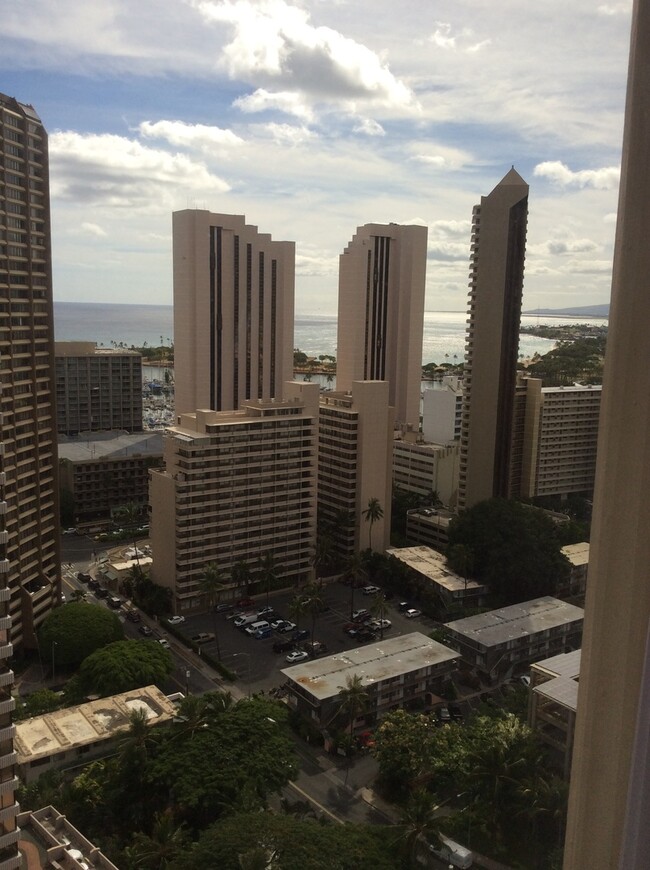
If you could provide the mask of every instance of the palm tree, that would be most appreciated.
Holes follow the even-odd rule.
[[[473,554],[471,549],[462,544],[456,544],[449,549],[448,556],[448,560],[452,566],[464,579],[465,593],[467,589],[467,582],[473,571]]]
[[[362,558],[359,553],[354,553],[348,558],[342,575],[344,580],[350,582],[350,618],[351,620],[354,609],[354,591],[356,586],[360,579],[367,577]]]
[[[374,599],[372,603],[369,607],[370,613],[381,621],[380,635],[380,639],[383,640],[384,631],[383,622],[385,619],[388,612],[388,606],[383,593],[379,593]]]
[[[248,565],[244,560],[240,560],[232,566],[231,577],[233,582],[237,588],[244,587],[244,593],[247,597],[249,593],[249,587],[251,580],[251,573]]]
[[[417,866],[416,859],[417,844],[422,836],[431,831],[435,824],[435,816],[437,808],[432,795],[424,789],[420,789],[412,793],[402,815],[401,825],[402,831],[401,837],[407,846],[410,866]]]
[[[142,516],[143,506],[133,501],[124,504],[115,510],[114,517],[120,520],[126,529],[132,531],[133,535],[133,541],[137,566],[140,567],[137,544],[135,534],[135,529],[137,528]]]
[[[176,825],[171,809],[155,816],[151,836],[138,831],[134,836],[132,845],[128,850],[129,857],[133,859],[133,867],[151,870],[164,870],[179,856],[188,843],[189,835],[184,824]]]
[[[369,548],[372,549],[372,540],[371,542],[372,528],[373,524],[383,518],[384,512],[378,499],[374,497],[369,499],[367,509],[361,512],[365,519],[369,524]]]
[[[205,565],[203,575],[199,580],[199,588],[207,600],[208,606],[211,608],[213,620],[213,626],[217,648],[217,657],[220,662],[221,658],[217,614],[215,610],[215,606],[220,592],[225,588],[224,577],[224,572],[217,563],[212,562]]]
[[[178,711],[178,715],[173,721],[179,724],[178,733],[185,738],[188,733],[193,736],[196,730],[205,726],[209,717],[209,711],[208,704],[204,696],[194,695],[188,695],[181,703]]]
[[[311,617],[311,641],[313,645],[314,639],[315,627],[318,616],[322,612],[324,605],[320,587],[314,585],[310,585],[304,589],[305,599],[305,607],[306,611]]]
[[[259,563],[258,574],[261,581],[265,584],[266,594],[266,604],[268,607],[271,586],[277,581],[277,571],[274,559],[271,552],[267,552],[264,556],[259,559]]]
[[[308,611],[308,598],[304,591],[297,594],[289,604],[289,611],[292,617],[295,619],[297,628],[300,626],[300,618]]]
[[[359,715],[366,711],[369,699],[369,695],[363,685],[363,678],[357,674],[346,676],[346,687],[339,687],[338,697],[339,701],[337,714],[349,719],[350,737],[353,737],[354,723]]]
[[[84,590],[78,589],[74,589],[71,594],[71,602],[82,602],[86,601],[87,594]]]

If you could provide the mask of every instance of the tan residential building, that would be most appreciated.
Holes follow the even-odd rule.
[[[54,357],[49,198],[48,136],[33,108],[0,93],[0,377],[0,441],[2,445],[6,541],[6,584],[10,596],[8,612],[12,619],[11,640],[16,647],[36,645],[36,630],[59,599],[59,522],[56,447],[56,415],[54,395]]]
[[[453,443],[448,446],[426,443],[420,438],[412,438],[413,433],[406,433],[405,437],[396,438],[393,443],[393,486],[423,496],[428,496],[433,492],[437,493],[438,498],[443,504],[454,507],[457,501],[459,454],[459,445]]]
[[[99,348],[92,342],[69,342],[55,342],[57,421],[58,432],[68,435],[76,435],[80,433],[109,430],[142,431],[142,356],[134,350]]]
[[[151,471],[150,494],[151,515],[150,536],[153,557],[152,580],[172,590],[174,612],[184,613],[206,606],[199,586],[206,564],[215,563],[224,573],[224,583],[234,588],[237,581],[232,577],[235,566],[246,565],[252,577],[267,554],[273,558],[277,575],[289,585],[303,583],[312,578],[315,542],[318,433],[318,384],[291,382],[284,384],[284,399],[246,401],[238,411],[201,410],[179,416],[178,425],[168,428],[164,444],[165,469]]]
[[[428,546],[415,546],[389,549],[387,553],[401,562],[418,575],[426,585],[435,590],[446,610],[452,610],[460,605],[465,606],[480,606],[489,591],[488,587],[474,580],[465,578],[455,572],[448,566],[446,556]]]
[[[173,213],[174,333],[175,367],[175,405],[177,414],[190,413],[198,409],[232,411],[249,399],[269,399],[281,396],[283,384],[293,378],[294,289],[295,279],[295,242],[273,241],[271,236],[246,223],[244,216],[216,214],[203,210],[184,210]]]
[[[483,197],[473,212],[469,301],[469,322],[466,348],[459,484],[459,508],[468,508],[480,501],[497,496],[508,497],[516,374],[518,352],[528,207],[528,186],[513,167],[488,196]]]
[[[382,553],[389,544],[391,513],[391,478],[394,410],[389,403],[389,384],[385,381],[354,381],[349,392],[326,392],[321,395],[319,413],[318,500],[319,528],[326,528],[331,536],[336,554],[344,558],[369,547]],[[378,500],[383,516],[371,524],[363,515],[372,499]]]
[[[524,378],[516,391],[523,403],[515,416],[521,423],[513,438],[513,456],[521,454],[521,473],[517,487],[517,473],[512,474],[513,494],[528,498],[574,494],[592,496],[595,477],[597,442],[602,389],[602,385],[579,385],[556,387],[543,387],[540,379]]]
[[[339,277],[337,352],[337,389],[349,391],[354,381],[385,380],[389,382],[389,404],[394,407],[398,424],[419,431],[423,323],[427,246],[427,227],[415,225],[367,224],[359,228],[340,258]]]

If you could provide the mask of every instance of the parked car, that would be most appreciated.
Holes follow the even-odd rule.
[[[253,607],[255,602],[250,598],[243,598],[236,601],[235,604],[236,607],[242,609]]]
[[[354,639],[360,642],[370,642],[376,640],[378,636],[374,631],[364,626],[359,628],[354,635]]]
[[[142,624],[139,628],[139,632],[146,637],[150,637],[153,633],[152,629],[147,625],[146,624]]]
[[[405,617],[410,619],[418,617],[421,615],[421,611],[417,609],[411,608],[405,612]]]
[[[456,704],[449,704],[449,707],[448,707],[452,720],[458,723],[462,723],[464,721],[464,717],[460,706]]]
[[[407,601],[401,601],[398,605],[398,610],[401,612],[405,612],[411,608],[413,606]]]
[[[92,578],[90,574],[83,572],[78,572],[77,575],[77,580],[81,582],[88,583],[92,580]]]
[[[315,658],[326,654],[328,650],[326,644],[317,640],[312,642],[306,642],[303,646],[304,651],[308,653],[311,657]]]
[[[373,585],[368,585],[363,587],[362,594],[367,595],[376,595],[381,591],[380,587]]]
[[[168,640],[164,638],[162,638],[158,640],[158,642],[163,648],[167,649],[171,648]]]
[[[218,613],[226,613],[234,609],[235,605],[231,602],[218,603],[214,608],[214,611]]]
[[[275,616],[277,617],[271,621],[271,627],[275,630],[281,630],[284,625],[286,621],[283,618]]]
[[[110,597],[110,591],[102,587],[97,582],[97,587],[92,587],[94,590],[97,597],[102,599],[106,599]]]
[[[294,631],[296,628],[296,624],[292,622],[288,621],[284,621],[283,625],[277,630],[281,633],[286,633]]]
[[[370,628],[377,631],[386,630],[391,629],[392,625],[391,621],[387,619],[373,619],[367,624]]]
[[[257,621],[257,613],[244,613],[237,617],[234,621],[235,627],[242,629],[251,624]]]
[[[99,581],[95,579],[91,578],[87,581],[88,588],[96,592],[101,589]]]
[[[72,527],[62,530],[62,535],[66,536],[71,535],[76,535],[77,531],[75,527]]]
[[[302,650],[294,650],[288,654],[285,658],[286,662],[293,664],[303,661],[309,658],[308,653]]]
[[[274,616],[275,614],[274,608],[271,606],[265,606],[257,612],[258,619],[266,618],[267,620],[269,616]]]
[[[371,618],[370,612],[366,609],[360,609],[352,612],[352,622],[365,622]]]
[[[293,632],[292,636],[292,640],[296,642],[309,638],[310,633],[307,629],[301,629]]]
[[[191,642],[196,644],[200,644],[207,643],[215,639],[214,633],[205,632],[201,632],[191,637]]]
[[[136,610],[128,610],[126,614],[126,619],[134,623],[138,623],[141,621],[141,617],[140,613]]]
[[[294,649],[295,645],[295,641],[291,640],[283,640],[285,641],[278,640],[273,644],[272,648],[275,653],[280,653],[289,651]]]
[[[436,718],[439,725],[449,724],[452,720],[452,718],[448,707],[444,706],[436,709]]]
[[[177,625],[185,623],[185,617],[181,615],[175,615],[170,617],[167,621],[169,625]]]
[[[117,596],[109,596],[107,602],[109,606],[114,609],[120,609],[123,603],[122,599]]]

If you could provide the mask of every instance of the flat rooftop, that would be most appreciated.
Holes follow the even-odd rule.
[[[465,637],[471,644],[486,647],[496,646],[512,640],[520,639],[540,632],[583,620],[584,616],[583,609],[550,596],[546,596],[477,615],[446,623],[445,628]]]
[[[561,552],[566,556],[574,567],[588,565],[589,561],[589,556],[590,546],[589,542],[581,542],[575,544],[567,545],[561,548]]]
[[[282,670],[282,674],[321,701],[336,696],[345,685],[347,677],[360,676],[363,686],[369,686],[425,667],[453,661],[461,658],[458,653],[418,632],[409,634],[350,649],[337,654],[302,663]]]
[[[581,656],[581,649],[561,654],[536,662],[531,666],[537,670],[554,677],[567,677],[571,679],[576,679],[580,676]]]
[[[144,710],[151,725],[172,719],[176,713],[176,708],[156,686],[151,685],[118,695],[59,710],[17,723],[14,744],[19,764],[31,762],[45,756],[61,754],[71,749],[111,738],[115,734],[128,728],[130,713],[136,710]]]
[[[565,676],[561,676],[547,681],[533,688],[534,692],[567,708],[576,713],[577,707],[578,693],[579,685],[578,680]]]
[[[467,590],[476,591],[486,589],[484,585],[469,579],[465,582],[464,578],[454,572],[447,566],[445,556],[429,547],[424,545],[411,547],[389,549],[385,551],[396,558],[401,562],[450,592],[463,592]]]
[[[139,432],[130,434],[122,431],[105,433],[88,433],[87,435],[71,436],[58,435],[58,457],[73,462],[94,462],[106,459],[117,459],[126,457],[145,456],[163,456],[163,431],[153,431]]]

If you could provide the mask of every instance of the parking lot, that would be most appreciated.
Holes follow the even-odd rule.
[[[187,617],[183,623],[174,627],[188,638],[203,632],[217,633],[223,664],[238,675],[241,689],[249,688],[252,693],[271,690],[284,682],[280,670],[290,666],[286,660],[287,651],[280,653],[273,652],[274,642],[290,640],[291,634],[274,632],[268,637],[257,640],[234,626],[233,612],[213,614],[207,613]],[[342,628],[350,622],[351,604],[351,588],[337,582],[324,588],[322,596],[328,608],[316,617],[313,639],[324,644],[328,655],[358,646],[359,642],[348,636]],[[398,609],[399,599],[386,602],[385,618],[391,622],[391,627],[384,630],[384,638],[394,637],[416,631],[429,634],[438,624],[422,615],[409,620]],[[277,593],[270,596],[269,603],[279,617],[298,623],[298,627],[309,631],[311,636],[312,618],[308,613],[298,620],[291,613],[291,603],[296,593]],[[361,589],[354,589],[354,609],[371,608],[376,596],[364,596]],[[266,606],[266,596],[257,597],[253,607],[246,608],[246,612],[255,612]],[[210,641],[201,645],[212,657],[217,658],[217,641]],[[268,620],[265,615],[261,619]]]

